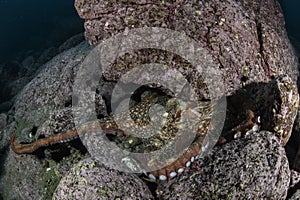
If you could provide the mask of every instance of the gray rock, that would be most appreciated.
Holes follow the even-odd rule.
[[[290,176],[290,172],[284,148],[280,145],[279,141],[272,133],[268,132],[262,131],[246,139],[237,140],[222,146],[216,147],[205,157],[199,160],[196,164],[192,165],[191,169],[182,175],[167,182],[160,184],[157,193],[160,199],[285,199],[289,188]]]
[[[45,170],[41,161],[37,158],[33,156],[27,155],[18,156],[12,153],[9,153],[6,158],[3,167],[3,171],[1,171],[0,184],[0,192],[3,196],[3,198],[8,200],[19,199],[38,199],[42,197],[45,190],[45,188],[41,188],[45,186],[43,180],[45,180]]]
[[[146,27],[160,27],[183,32],[188,36],[198,41],[204,49],[209,52],[217,68],[221,70],[224,75],[226,94],[229,95],[235,90],[246,84],[253,82],[265,82],[269,80],[273,77],[277,77],[281,75],[288,75],[295,81],[298,73],[297,68],[297,59],[288,38],[284,26],[284,18],[278,2],[272,0],[268,0],[263,2],[259,0],[251,1],[242,1],[238,0],[232,1],[210,1],[204,0],[182,1],[161,1],[145,0],[144,3],[133,1],[108,1],[100,0],[96,2],[89,0],[75,0],[75,6],[80,17],[85,19],[85,34],[86,38],[91,44],[95,45],[112,36],[130,29]],[[173,55],[169,55],[165,52],[157,52],[148,50],[144,52],[138,52],[130,53],[126,59],[122,59],[124,65],[120,63],[116,70],[112,71],[110,78],[115,78],[137,65],[143,62],[143,57],[148,56],[148,60],[144,61],[160,61],[165,56],[167,64],[175,68]],[[182,67],[185,63],[180,61]],[[126,69],[121,66],[127,65]]]
[[[5,113],[1,113],[0,116],[0,130],[2,130],[7,124],[7,115]]]
[[[53,196],[53,200],[84,199],[124,199],[128,200],[139,199],[154,199],[151,193],[143,181],[138,178],[135,174],[129,174],[109,169],[102,165],[100,166],[92,159],[88,158],[88,159],[82,161],[76,165],[71,169],[67,175],[62,178]]]
[[[300,190],[297,190],[293,195],[290,199],[289,197],[289,200],[299,200],[300,198]]]
[[[300,182],[300,173],[294,170],[291,170],[291,174],[290,187],[293,187]]]
[[[83,33],[81,33],[76,35],[75,35],[70,38],[61,45],[59,46],[58,51],[60,53],[73,47],[84,41],[84,37]]]
[[[296,115],[299,100],[296,81],[298,73],[296,56],[286,34],[283,15],[279,3],[271,0],[262,2],[258,0],[252,1],[242,1],[238,0],[232,1],[208,1],[204,0],[182,1],[169,1],[159,4],[155,1],[147,0],[138,3],[131,1],[109,1],[75,0],[75,6],[79,14],[85,21],[85,32],[86,38],[91,44],[96,45],[115,35],[135,28],[150,27],[160,27],[182,32],[199,42],[207,53],[206,57],[201,58],[203,68],[208,65],[220,71],[221,77],[214,82],[224,81],[224,94],[229,95],[244,87],[255,100],[261,114],[262,128],[276,134],[284,146],[289,140]],[[207,85],[200,80],[203,75],[197,72],[192,65],[168,52],[156,49],[132,51],[118,59],[103,74],[106,79],[116,81],[127,76],[125,74],[129,72],[136,84],[143,84],[150,76],[143,70],[139,71],[134,69],[145,63],[159,63],[181,72],[184,77],[189,81],[199,98],[215,96],[207,91]],[[168,83],[173,86],[177,86],[174,93],[180,94],[182,81],[178,82],[168,79],[172,75],[164,72],[164,77],[154,81],[154,87],[160,86],[166,92],[168,88],[161,83]],[[161,41],[156,38],[151,41]],[[180,47],[180,43],[173,42]]]
[[[251,89],[256,101],[261,118],[261,130],[267,130],[275,134],[281,141],[282,145],[286,145],[286,144],[290,137],[297,114],[298,107],[299,101],[299,97],[297,85],[292,81],[290,77],[286,76],[281,76],[265,84],[259,84]]]
[[[43,66],[39,74],[28,84],[24,88],[17,98],[14,105],[15,111],[14,119],[18,122],[23,120],[29,125],[38,127],[49,118],[49,113],[55,110],[64,108],[66,104],[71,104],[72,88],[73,80],[76,74],[77,68],[91,48],[84,42],[76,47],[56,56],[50,61]]]
[[[196,164],[191,170],[179,177],[160,185],[157,192],[160,199],[167,199],[211,197],[285,198],[290,176],[287,161],[283,149],[275,135],[284,143],[288,140],[298,101],[298,95],[296,90],[297,60],[287,37],[284,27],[284,19],[278,4],[273,0],[262,1],[209,1],[205,0],[181,1],[165,1],[164,5],[151,0],[135,1],[108,1],[100,0],[95,3],[90,0],[76,0],[76,6],[81,17],[85,18],[86,38],[91,44],[96,44],[102,40],[132,27],[154,26],[176,30],[184,33],[200,42],[209,55],[214,66],[222,72],[226,95],[230,95],[239,89],[246,88],[258,103],[263,115],[263,127],[273,133],[262,132],[248,140],[235,141],[222,147],[218,147],[204,160],[203,172],[198,172]],[[35,140],[40,136],[50,136],[73,127],[71,109],[73,83],[80,65],[92,48],[85,43],[81,44],[56,56],[39,68],[38,74],[18,95],[11,111],[11,120],[6,128],[7,132],[2,144],[8,144],[9,136],[15,131],[18,135],[18,140],[24,142],[33,128],[38,129]],[[51,196],[58,181],[56,165],[44,166],[30,162],[36,158],[32,156],[16,157],[20,161],[6,167],[0,181],[1,187],[8,191],[3,197],[19,198],[19,193],[24,192],[27,199],[35,199],[39,195],[45,198]],[[116,172],[102,167],[93,167],[90,162],[87,166],[89,174],[82,170],[74,167],[72,172],[64,178],[57,189],[54,198],[62,198],[71,193],[79,197],[89,190],[93,196],[99,189],[96,185],[106,182],[95,173],[100,172],[112,181],[110,186],[117,186],[121,189],[126,189],[117,183],[117,179],[121,179],[130,186],[125,190],[101,190],[101,195],[112,196],[132,194],[152,198],[149,192],[135,175]],[[106,79],[114,82],[127,71],[142,63],[156,62],[165,64],[176,69],[183,69],[183,73],[199,91],[205,93],[205,86],[197,81],[201,80],[200,76],[194,76],[192,67],[187,62],[175,55],[157,50],[136,51],[117,59],[112,70],[104,74]],[[101,93],[110,94],[113,84],[107,84],[101,80]],[[97,105],[97,114],[104,114],[99,94]],[[60,163],[62,171],[66,173],[71,162]],[[57,52],[47,52],[41,61],[45,61]],[[29,186],[21,180],[23,174],[30,177]],[[39,186],[47,186],[47,193],[43,193],[44,188],[35,187],[40,181],[47,181]],[[6,163],[11,163],[15,155],[10,151]],[[268,97],[262,95],[265,91],[276,96]],[[41,173],[49,168],[52,174]],[[78,183],[72,182],[71,178],[78,179]],[[36,174],[31,172],[37,167]],[[51,188],[47,183],[50,179]],[[73,172],[79,172],[78,177]],[[274,107],[279,109],[272,112]],[[93,179],[92,175],[100,179]]]

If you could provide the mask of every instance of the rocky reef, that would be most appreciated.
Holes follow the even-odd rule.
[[[136,28],[151,27],[163,28],[183,33],[200,43],[214,69],[219,70],[224,87],[224,92],[229,102],[224,134],[233,127],[238,125],[239,117],[243,112],[240,106],[245,99],[238,96],[239,91],[245,93],[255,105],[255,111],[260,117],[261,131],[230,141],[215,147],[205,156],[197,160],[180,175],[170,180],[153,182],[143,175],[120,172],[107,168],[94,160],[79,140],[75,140],[42,148],[28,155],[17,155],[8,147],[11,135],[15,133],[19,142],[30,143],[36,140],[61,134],[74,127],[72,107],[73,85],[82,64],[93,48],[85,41],[70,49],[63,47],[64,51],[53,58],[41,67],[38,75],[30,81],[18,95],[11,110],[1,117],[1,126],[0,135],[2,152],[3,168],[0,179],[0,192],[4,199],[34,199],[41,197],[48,199],[80,199],[84,197],[103,199],[117,198],[122,199],[172,199],[247,198],[286,199],[290,185],[290,168],[291,158],[287,159],[284,147],[291,136],[298,109],[299,96],[297,87],[298,69],[298,62],[285,30],[282,12],[278,3],[272,0],[263,1],[239,1],[179,0],[161,1],[145,0],[139,1],[75,0],[75,6],[80,17],[85,19],[85,38],[93,46],[116,35]],[[195,73],[195,68],[188,61],[173,53],[158,49],[147,48],[129,52],[117,58],[103,74],[97,85],[94,99],[97,117],[107,116],[110,111],[110,97],[116,82],[129,71],[140,65],[151,63],[163,64],[180,71],[196,90],[200,101],[209,98],[200,74]],[[126,86],[117,92],[120,97],[125,96]],[[140,73],[136,83],[144,79],[146,75]],[[158,89],[171,95],[164,86]],[[158,85],[149,85],[150,90]]]

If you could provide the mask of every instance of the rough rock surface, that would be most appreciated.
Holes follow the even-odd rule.
[[[210,152],[208,156],[195,162],[201,163],[202,168],[200,171],[194,164],[188,172],[159,186],[157,193],[160,199],[249,199],[285,199],[289,185],[290,179],[290,172],[284,148],[280,145],[279,141],[272,133],[263,131],[245,139],[234,141],[221,147],[216,147]]]
[[[18,58],[14,61],[10,61],[6,63],[0,65],[0,86],[1,84],[0,93],[0,112],[6,112],[10,109],[14,102],[14,98],[22,89],[26,84],[30,82],[40,70],[40,68],[44,68],[42,66],[56,55],[75,46],[84,41],[83,33],[81,33],[72,37],[66,41],[58,47],[51,47],[47,49],[42,52],[33,52],[29,51],[27,56],[26,54],[24,59],[23,57]]]
[[[146,0],[138,2],[133,1],[75,0],[75,6],[80,16],[86,20],[85,25],[85,30],[86,39],[92,44],[97,44],[102,40],[129,29],[144,27],[160,27],[183,32],[195,39],[210,53],[217,67],[222,71],[226,78],[226,94],[228,95],[243,84],[247,83],[264,81],[268,80],[272,77],[289,74],[295,82],[297,75],[297,61],[295,56],[285,56],[294,54],[291,45],[287,39],[287,35],[284,26],[284,19],[278,2],[272,0],[264,1],[217,1],[202,0],[184,1],[158,1]],[[130,57],[135,59],[133,63],[139,58],[133,55]]]
[[[298,109],[297,114],[296,120],[295,121],[291,138],[288,143],[286,148],[289,156],[289,160],[291,160],[291,167],[292,165],[294,169],[300,172],[300,134],[300,109]]]
[[[143,181],[138,178],[135,174],[124,173],[109,169],[102,165],[100,166],[93,161],[93,160],[89,158],[80,162],[72,168],[66,176],[62,178],[53,196],[53,199],[61,200],[74,199],[141,199],[154,199],[151,193]]]
[[[290,187],[294,187],[296,184],[300,183],[300,173],[294,170],[291,170],[291,174]]]
[[[285,146],[290,136],[298,105],[298,94],[296,83],[298,73],[297,68],[297,60],[284,28],[284,19],[278,2],[272,0],[262,1],[242,1],[238,0],[232,1],[210,1],[206,0],[180,1],[155,1],[147,0],[139,2],[130,1],[76,0],[75,5],[79,14],[85,21],[85,36],[90,43],[95,45],[108,38],[123,32],[127,34],[129,30],[142,27],[160,27],[183,32],[188,36],[198,41],[207,52],[210,63],[221,72],[224,83],[225,94],[230,95],[235,91],[246,86],[249,93],[256,101],[262,117],[263,128],[276,134]],[[118,58],[114,64],[103,74],[107,80],[117,80],[130,70],[146,63],[157,63],[164,64],[179,71],[190,81],[200,98],[210,96],[204,91],[206,86],[200,79],[201,74],[197,73],[190,64],[171,53],[161,50],[146,49],[148,50],[136,50]],[[135,79],[135,83],[142,84],[142,80],[146,80],[148,75],[145,73],[129,71]],[[204,66],[206,66],[205,60],[203,59]],[[159,80],[157,85],[161,86]]]
[[[76,74],[76,69],[91,49],[87,43],[83,42],[74,48],[64,52],[54,58],[43,66],[43,70],[19,93],[13,108],[7,115],[7,126],[1,130],[1,140],[0,145],[1,151],[5,151],[5,147],[9,145],[10,137],[12,133],[17,133],[21,141],[28,142],[35,140],[40,136],[48,136],[61,130],[65,130],[71,127],[72,115],[68,110],[71,103],[72,87],[73,78]],[[44,173],[48,167],[40,164],[35,155],[23,156],[18,156],[10,150],[7,155],[5,153],[2,158],[4,164],[0,179],[1,189],[6,191],[4,194],[5,199],[20,199],[23,193],[26,199],[37,199],[43,194],[44,188],[39,188],[40,178],[44,181],[50,178],[56,177],[55,173],[51,174]],[[49,187],[49,191],[53,193],[54,189]],[[51,183],[52,187],[58,183]],[[65,156],[70,154],[61,154]],[[70,160],[66,163],[72,163]],[[65,164],[67,167],[69,164]]]
[[[17,134],[26,128],[30,131],[35,128],[39,128],[44,122],[50,118],[50,114],[57,112],[61,109],[71,106],[72,102],[72,89],[74,77],[76,76],[77,68],[91,48],[84,42],[79,45],[75,48],[73,48],[57,56],[43,66],[43,70],[28,84],[24,88],[19,94],[13,107],[14,111],[14,120],[17,122],[19,131],[17,129]],[[29,132],[23,133],[23,137],[28,137]]]
[[[26,155],[18,156],[12,153],[9,153],[4,164],[1,178],[0,179],[0,192],[4,199],[10,200],[15,199],[38,199],[44,196],[43,192],[45,191],[43,187],[46,186],[43,180],[45,176],[46,169],[44,168],[42,162],[38,158],[31,156]]]
[[[293,195],[290,199],[289,197],[289,200],[296,200],[300,199],[300,190],[297,190]]]
[[[64,176],[73,165],[78,163],[81,160],[87,157],[86,155],[82,155],[78,150],[71,149],[69,154],[63,151],[59,151],[56,156],[52,153],[46,150],[45,153],[46,154],[45,158],[41,159],[34,155],[17,155],[10,150],[7,154],[4,161],[1,172],[0,183],[0,192],[5,200],[22,199],[51,199],[54,191],[58,184],[60,179]],[[61,159],[56,159],[60,156],[64,158]]]
[[[2,130],[7,124],[7,115],[5,113],[1,113],[0,116],[0,130]]]
[[[288,138],[295,114],[296,100],[298,96],[294,86],[297,75],[297,61],[291,47],[284,29],[284,21],[278,4],[271,0],[263,1],[212,1],[208,0],[194,1],[167,1],[163,4],[159,1],[142,0],[138,2],[132,1],[77,0],[75,4],[80,15],[86,19],[86,37],[90,43],[96,44],[102,39],[132,27],[152,26],[169,28],[186,33],[190,37],[198,40],[209,53],[211,60],[224,76],[225,87],[227,96],[233,93],[238,89],[244,87],[257,102],[263,116],[263,126],[279,137],[283,144]],[[195,176],[198,172],[193,173],[194,168],[184,175],[160,186],[157,194],[162,198],[167,198],[180,193],[187,196],[211,194],[217,196],[222,196],[226,191],[229,195],[249,195],[249,197],[272,197],[276,194],[283,198],[286,194],[289,177],[289,172],[283,150],[276,138],[266,133],[261,137],[256,135],[250,140],[236,141],[223,147],[217,147],[214,155],[228,156],[205,162],[208,174]],[[86,43],[82,43],[77,46],[55,57],[42,67],[40,72],[23,90],[16,98],[16,102],[8,115],[8,125],[4,130],[1,147],[7,145],[12,132],[17,132],[17,139],[22,142],[31,142],[41,136],[49,136],[72,127],[72,116],[70,112],[72,101],[72,85],[79,65],[84,59],[91,49]],[[158,50],[143,50],[134,52],[118,59],[114,65],[114,70],[106,72],[105,79],[116,80],[126,71],[141,63],[153,62],[166,64],[172,67],[181,66],[186,70],[186,78],[193,73],[186,61],[171,53]],[[20,174],[29,175],[36,165],[29,160],[35,160],[35,155],[14,157],[14,153],[9,150],[8,157],[3,161],[10,164],[15,158],[20,163],[9,165],[11,172],[17,172],[20,165],[23,169],[16,173],[2,173],[0,184],[11,188],[14,183],[19,183]],[[23,193],[31,195],[26,199],[31,199],[43,193],[41,188],[28,188],[27,182],[13,187],[10,193],[19,194]],[[46,180],[46,174],[40,174],[38,171],[45,171],[50,167],[38,165],[37,173],[30,176],[30,180],[37,180],[41,177]],[[65,163],[59,163],[63,175],[74,162],[66,159]],[[70,145],[67,143],[49,148],[45,151],[56,151],[58,147]],[[56,173],[50,170],[50,180],[58,181]],[[167,187],[174,187],[180,185],[175,192],[169,193]],[[249,182],[253,175],[263,182]],[[230,162],[228,158],[236,159],[240,167],[236,169],[236,162]],[[269,101],[263,94],[267,90],[271,96]],[[227,177],[229,167],[235,176]],[[104,83],[101,88],[113,88]],[[198,80],[200,77],[192,77],[187,80]],[[49,187],[47,195],[55,190]],[[232,184],[236,181],[240,181],[240,185]],[[103,89],[105,94],[111,93]],[[209,166],[217,166],[210,170]],[[186,191],[180,190],[181,185]],[[51,186],[57,186],[55,181]],[[261,189],[267,185],[267,190]],[[54,158],[46,156],[49,160]],[[66,158],[68,155],[60,155]],[[56,168],[56,162],[52,165]],[[275,119],[274,123],[269,120]],[[83,189],[88,189],[83,185]]]
[[[261,118],[262,130],[267,130],[275,134],[280,140],[283,145],[285,146],[291,135],[295,119],[296,119],[299,101],[299,97],[297,85],[287,76],[281,76],[265,84],[260,83],[254,86],[250,89],[254,95],[260,114]]]

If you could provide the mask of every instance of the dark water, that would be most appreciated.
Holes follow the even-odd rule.
[[[71,36],[75,34],[83,31],[83,21],[79,18],[73,5],[75,0],[0,0],[0,58],[0,64],[24,56],[32,51],[41,51],[47,48],[58,45]]]
[[[79,18],[74,7],[74,0],[0,0],[0,69],[3,69],[0,75],[0,112],[1,110],[1,103],[8,101],[16,94],[12,92],[15,86],[9,86],[11,82],[25,76],[29,76],[24,72],[24,67],[28,70],[27,66],[23,66],[22,61],[30,56],[35,58],[35,62],[43,52],[43,51],[51,47],[57,47],[67,39],[76,34],[84,31],[83,26],[83,20]],[[291,40],[300,58],[300,11],[300,0],[279,0],[284,12],[286,20],[286,27]],[[9,105],[3,108],[8,109]],[[43,63],[37,62],[38,65]]]
[[[15,59],[19,57],[27,54],[31,51],[41,51],[52,46],[56,46],[69,37],[75,34],[83,31],[83,21],[79,18],[73,5],[75,0],[52,0],[48,1],[44,0],[0,0],[0,52],[0,63]],[[300,52],[300,11],[300,0],[279,0],[284,11],[287,24],[287,30],[295,48]]]
[[[279,1],[284,12],[285,17],[286,21],[286,26],[288,33],[290,39],[297,52],[299,58],[300,56],[300,11],[299,13],[300,7],[300,1],[298,0],[279,0]]]
[[[35,51],[45,49],[52,46],[56,46],[69,37],[75,34],[83,31],[83,21],[79,18],[73,5],[75,0],[53,0],[49,1],[43,0],[0,0],[0,52],[0,63],[15,59],[31,51]],[[300,52],[300,0],[279,0],[283,9],[286,18],[287,28],[290,37],[296,49]]]

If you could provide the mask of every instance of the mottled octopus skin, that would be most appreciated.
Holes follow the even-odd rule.
[[[14,133],[11,138],[10,144],[13,151],[17,154],[28,154],[32,153],[36,150],[41,147],[52,145],[63,142],[66,142],[79,137],[78,133],[76,129],[73,129],[69,130],[65,133],[56,135],[46,138],[39,139],[32,143],[27,144],[23,144],[16,142],[16,134]],[[106,134],[114,134],[123,135],[123,133],[120,129],[114,128],[107,128],[100,125],[102,127],[102,131]],[[97,130],[98,129],[93,126],[89,126],[91,127],[86,131],[92,132]]]
[[[48,138],[43,138],[29,144],[21,144],[16,141],[16,136],[14,133],[11,138],[11,147],[13,151],[17,154],[28,154],[32,153],[36,150],[41,147],[47,146],[62,142],[69,141],[78,137],[78,133],[76,129],[72,129],[63,134],[52,136]],[[150,173],[156,178],[162,175],[168,178],[173,178],[169,176],[172,173],[176,175],[183,172],[178,172],[179,168],[184,170],[189,167],[189,166],[194,160],[202,151],[202,147],[206,145],[198,142],[194,142],[185,152],[181,157],[174,162],[167,166],[161,169],[154,171]],[[235,132],[243,131],[244,134],[246,130],[251,130],[251,128],[258,122],[249,120],[245,124],[240,126],[237,131],[235,130],[228,134],[225,135],[232,138],[232,134],[237,133]],[[99,124],[102,128],[103,133],[108,134],[117,134],[122,136],[127,135],[122,130],[115,128],[106,128],[105,125]],[[90,126],[85,132],[85,133],[89,132],[93,132],[97,130],[94,126]],[[230,139],[225,140],[225,142],[223,137],[219,142],[219,144],[223,144],[229,141]],[[188,167],[187,165],[188,162]]]
[[[56,135],[46,138],[39,139],[33,143],[27,144],[22,144],[16,141],[16,134],[12,135],[10,143],[11,145],[11,149],[17,154],[28,154],[32,153],[36,150],[41,147],[52,145],[57,143],[66,142],[79,137],[78,133],[85,134],[91,132],[99,132],[99,126],[101,127],[101,131],[105,134],[111,134],[115,135],[124,136],[129,135],[121,130],[115,125],[111,123],[99,122],[91,122],[83,125],[79,128],[84,131],[78,132],[75,128],[67,131],[63,134]],[[174,161],[169,161],[168,166],[164,167],[160,169],[146,174],[152,179],[157,180],[166,180],[171,178],[183,172],[187,168],[188,168],[198,155],[206,148],[206,143],[209,141],[200,141],[195,140],[186,150],[181,157]],[[219,139],[218,144],[223,144],[230,141],[234,139],[237,133],[242,136],[251,131],[254,126],[259,124],[258,116],[255,115],[253,111],[249,110],[247,112],[247,119],[238,126],[233,129],[224,135]],[[206,119],[204,124],[209,124],[211,119]],[[141,163],[141,167],[147,171],[147,166],[143,166]],[[207,125],[204,125],[205,130]]]

